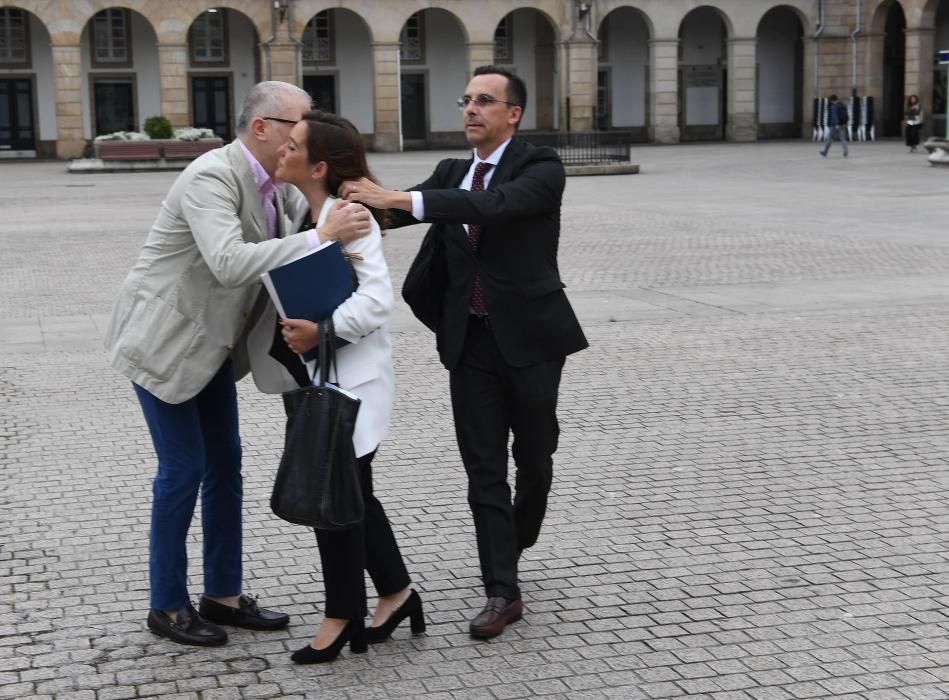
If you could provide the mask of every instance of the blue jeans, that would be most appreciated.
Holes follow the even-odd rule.
[[[825,139],[825,144],[821,152],[825,157],[829,150],[835,135],[839,138],[845,158],[848,154],[848,144],[847,127],[843,126],[835,126],[829,128]]]
[[[204,594],[212,596],[231,596],[241,593],[242,565],[242,505],[241,448],[238,427],[237,396],[232,364],[228,360],[204,389],[195,397],[181,404],[166,403],[139,386],[133,385],[144,414],[158,458],[158,470],[154,480],[150,542],[150,608],[167,611],[179,610],[189,604],[186,541],[199,491],[202,499]]]

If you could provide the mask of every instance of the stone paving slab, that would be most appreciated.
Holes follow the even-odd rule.
[[[0,698],[110,699],[137,698],[426,698],[567,698],[756,700],[809,698],[943,700],[949,697],[949,382],[949,250],[941,210],[946,175],[893,143],[853,146],[851,158],[821,161],[810,144],[706,145],[636,149],[641,175],[569,179],[560,266],[592,345],[567,361],[560,403],[562,433],[549,514],[540,540],[522,561],[526,618],[487,643],[466,636],[467,621],[481,604],[478,568],[463,471],[454,444],[446,379],[427,332],[400,306],[392,324],[398,394],[392,429],[375,462],[374,477],[425,605],[429,631],[414,639],[401,629],[390,642],[322,667],[294,667],[288,653],[306,642],[319,617],[324,593],[313,534],[272,517],[267,500],[282,437],[279,399],[238,384],[245,453],[245,538],[247,589],[294,616],[289,630],[273,633],[235,631],[226,648],[195,649],[173,645],[146,632],[148,508],[155,457],[129,383],[106,367],[100,339],[112,300],[172,177],[166,174],[68,176],[58,163],[0,165],[0,524]],[[381,180],[402,187],[424,178],[439,153],[373,155]],[[424,231],[416,226],[387,236],[386,253],[398,287]],[[191,533],[192,592],[200,593],[200,526]]]

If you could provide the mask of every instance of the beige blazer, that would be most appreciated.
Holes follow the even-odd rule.
[[[241,145],[236,141],[197,158],[180,174],[168,192],[136,263],[122,285],[106,334],[105,344],[112,367],[165,402],[176,404],[189,400],[204,388],[235,348],[255,309],[254,302],[261,288],[259,275],[304,253],[308,248],[305,235],[269,240],[260,195]],[[288,218],[301,216],[307,203],[295,188],[285,187],[277,196],[278,224],[282,231],[290,230]],[[247,374],[246,358],[235,354],[236,378]]]
[[[356,456],[363,456],[376,448],[387,435],[395,393],[389,325],[389,319],[393,304],[393,290],[383,251],[381,233],[374,221],[371,233],[348,244],[345,250],[359,254],[364,258],[353,262],[358,281],[358,288],[332,315],[337,336],[351,342],[337,351],[338,384],[361,399],[353,440]],[[276,310],[269,303],[247,338],[247,350],[254,382],[264,393],[278,393],[296,388],[296,383],[285,367],[268,354],[275,334]],[[322,224],[335,199],[328,198],[317,219],[318,224]],[[303,221],[301,217],[294,222],[295,231]]]

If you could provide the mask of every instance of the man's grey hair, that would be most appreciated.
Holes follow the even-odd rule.
[[[244,100],[237,124],[237,132],[245,133],[254,117],[282,117],[286,118],[285,111],[288,98],[299,96],[311,103],[311,97],[307,92],[292,84],[280,81],[265,81],[256,84],[248,93]]]

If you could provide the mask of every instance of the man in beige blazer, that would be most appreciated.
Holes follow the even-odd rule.
[[[180,643],[207,646],[225,644],[228,635],[218,624],[262,630],[283,628],[290,619],[283,613],[262,609],[242,591],[241,511],[242,507],[241,453],[235,384],[248,370],[242,339],[261,311],[259,275],[331,239],[347,240],[370,233],[369,214],[363,207],[338,206],[315,231],[286,237],[290,220],[298,218],[307,203],[294,188],[285,188],[274,180],[279,147],[286,142],[291,128],[310,107],[310,95],[288,83],[269,81],[257,85],[247,94],[237,125],[238,139],[197,159],[181,173],[169,191],[138,258],[121,289],[105,339],[111,365],[133,382],[159,461],[154,482],[150,542],[150,608],[147,624],[154,633]],[[186,540],[199,490],[202,500],[204,590],[198,610],[189,602]]]

